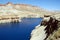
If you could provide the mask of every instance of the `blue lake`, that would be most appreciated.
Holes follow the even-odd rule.
[[[16,23],[10,23],[0,24],[0,40],[29,40],[30,39],[30,35],[32,31],[35,27],[36,26],[41,23],[42,19],[43,18],[25,18],[20,20],[22,20],[22,22]]]

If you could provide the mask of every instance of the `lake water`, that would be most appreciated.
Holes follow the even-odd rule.
[[[0,24],[0,40],[29,40],[30,38],[31,31],[36,27],[34,26],[36,26],[41,23],[42,18],[26,18],[22,19],[22,22],[18,23],[10,23]]]

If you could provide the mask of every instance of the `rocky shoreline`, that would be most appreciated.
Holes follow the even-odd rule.
[[[39,26],[32,31],[31,35],[31,39],[29,40],[60,40],[60,14],[55,14],[57,15],[48,16],[44,16],[43,20],[42,21],[41,26]]]
[[[5,23],[16,22],[21,22],[21,18],[17,17],[19,16],[13,15],[4,15],[0,16],[0,23]]]

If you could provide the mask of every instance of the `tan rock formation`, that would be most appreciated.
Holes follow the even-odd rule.
[[[48,17],[45,17],[42,22],[40,27],[39,25],[37,28],[32,31],[31,35],[31,39],[29,40],[60,40],[60,15],[58,14]]]

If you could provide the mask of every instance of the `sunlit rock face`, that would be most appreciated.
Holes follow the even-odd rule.
[[[60,40],[60,19],[59,21],[60,17],[57,16],[59,15],[53,15],[55,16],[45,17],[42,21],[41,26],[40,26],[32,31],[31,35],[31,39],[29,40]]]

